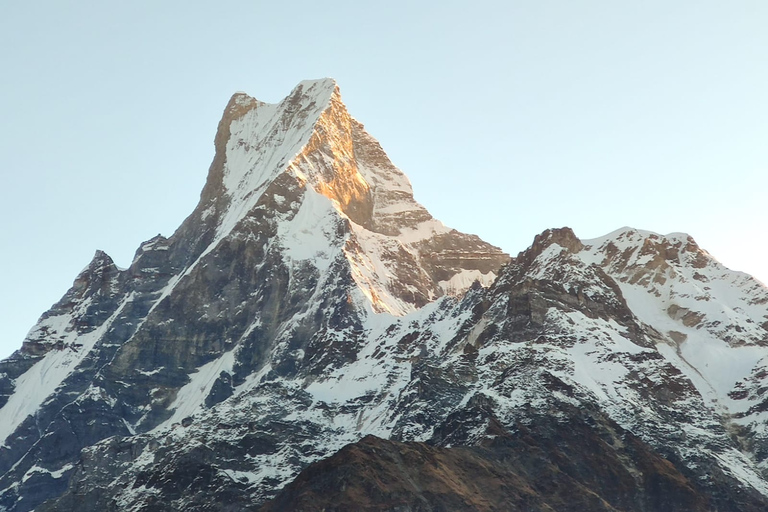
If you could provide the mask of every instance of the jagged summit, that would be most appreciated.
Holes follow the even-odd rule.
[[[211,218],[217,222],[220,236],[225,235],[245,212],[254,206],[265,186],[286,170],[291,161],[307,143],[312,130],[321,113],[329,107],[331,95],[338,94],[338,89],[332,78],[313,81],[304,81],[297,85],[285,99],[276,104],[264,103],[242,92],[235,93],[226,106],[214,140],[215,154],[196,212],[194,221]]]
[[[603,263],[610,263],[616,271],[622,271],[630,267],[643,267],[646,272],[657,270],[662,267],[666,269],[669,265],[689,265],[695,268],[711,267],[726,270],[723,266],[706,251],[702,249],[692,237],[686,233],[677,232],[663,235],[650,231],[624,227],[601,237],[582,241],[591,251],[595,255],[601,254],[605,259]]]
[[[705,399],[730,413],[747,409],[747,400],[733,400],[733,388],[747,387],[752,374],[759,373],[768,361],[763,347],[768,346],[768,289],[757,280],[746,274],[728,269],[697,244],[693,237],[685,233],[662,235],[649,231],[625,227],[598,238],[579,240],[570,229],[548,230],[537,236],[531,248],[516,258],[517,263],[526,266],[526,277],[551,280],[564,288],[577,289],[583,286],[593,269],[599,269],[595,277],[610,276],[616,294],[639,321],[654,328],[659,339],[665,341],[659,347],[691,380]],[[762,398],[753,395],[752,399],[761,403]]]
[[[259,215],[275,213],[282,217],[277,235],[290,257],[298,260],[316,257],[336,235],[336,214],[347,225],[343,252],[353,269],[353,278],[373,310],[404,314],[446,293],[461,294],[477,279],[486,286],[493,280],[495,270],[509,258],[505,253],[474,236],[458,233],[432,217],[424,207],[415,201],[410,181],[389,159],[381,147],[348,112],[334,80],[327,78],[300,82],[285,99],[275,104],[263,103],[243,93],[236,93],[227,105],[215,138],[216,152],[199,205],[180,230],[187,239],[195,239],[206,246],[198,249],[205,253]]]
[[[702,251],[691,235],[681,232],[675,232],[664,235],[651,231],[625,226],[605,235],[592,239],[585,239],[581,241],[586,245],[597,246],[610,242],[614,244],[624,245],[628,246],[639,243],[648,243],[663,244],[680,247],[684,250],[694,251]]]
[[[336,208],[357,224],[378,232],[397,235],[405,229],[415,229],[420,222],[433,220],[424,208],[413,200],[413,194],[409,181],[389,160],[379,145],[347,111],[334,79],[327,79],[301,81],[285,99],[276,104],[263,103],[242,93],[235,94],[227,106],[216,136],[216,155],[201,202],[202,215],[220,218],[220,230],[225,233],[242,213],[253,207],[266,186],[283,173],[290,173],[294,178],[305,182],[317,192],[331,199]],[[439,231],[449,231],[435,220],[429,228]]]

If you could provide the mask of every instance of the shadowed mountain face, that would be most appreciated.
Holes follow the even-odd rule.
[[[517,425],[514,434],[498,430],[495,437],[477,445],[447,448],[421,443],[389,441],[370,436],[344,448],[329,458],[311,465],[260,510],[347,511],[361,510],[404,511],[464,510],[483,511],[521,510],[534,511],[656,511],[665,510],[710,511],[713,504],[707,494],[679,472],[674,465],[612,422],[574,412],[576,417],[563,422],[541,417],[534,425]],[[720,510],[761,510],[760,501],[748,504],[720,503]]]
[[[265,104],[239,92],[228,102],[215,139],[215,156],[198,206],[170,238],[158,236],[142,244],[129,268],[119,269],[100,251],[60,301],[41,317],[17,352],[0,365],[0,510],[320,510],[728,510],[762,510],[768,505],[766,404],[768,289],[751,277],[725,269],[685,234],[660,235],[626,228],[594,240],[579,240],[569,228],[547,230],[514,259],[474,236],[446,228],[414,200],[409,182],[360,123],[349,116],[333,80],[302,81],[280,104]]]

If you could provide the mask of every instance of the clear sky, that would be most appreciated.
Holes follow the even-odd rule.
[[[212,157],[216,125],[229,96],[238,89],[269,103],[281,100],[302,78],[336,77],[347,107],[381,143],[394,162],[410,176],[418,200],[447,225],[476,234],[514,254],[526,248],[536,234],[549,227],[571,226],[582,239],[599,236],[626,225],[662,233],[685,231],[722,262],[768,282],[765,192],[768,186],[768,1],[630,1],[372,1],[51,1],[0,2],[0,283],[0,357],[15,350],[38,317],[63,295],[97,248],[107,251],[120,266],[128,266],[139,243],[158,233],[169,236],[196,204]]]

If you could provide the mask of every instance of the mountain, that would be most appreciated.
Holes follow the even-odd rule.
[[[372,325],[413,312],[442,296],[460,294],[477,280],[488,285],[508,255],[478,238],[446,228],[413,199],[410,183],[357,121],[349,116],[333,80],[303,81],[280,104],[270,105],[241,94],[234,95],[227,106],[215,139],[216,153],[198,206],[171,238],[156,237],[141,245],[128,269],[118,269],[107,255],[99,251],[62,299],[46,312],[24,341],[22,348],[3,363],[0,468],[3,506],[24,511],[62,492],[83,449],[104,439],[160,431],[199,409],[206,409],[234,394],[259,387],[260,380],[315,378],[358,358]]]
[[[477,510],[764,510],[768,503],[768,385],[768,289],[749,276],[726,269],[685,234],[660,235],[626,228],[594,240],[581,240],[568,228],[547,230],[514,259],[481,239],[445,227],[415,201],[409,182],[360,123],[349,115],[333,80],[302,81],[280,104],[266,104],[239,92],[228,102],[214,141],[215,154],[198,206],[171,237],[156,236],[140,246],[129,268],[120,270],[106,254],[98,251],[70,289],[34,326],[18,351],[0,364],[0,510]]]

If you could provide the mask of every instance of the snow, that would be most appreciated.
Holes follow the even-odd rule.
[[[330,79],[301,82],[287,98],[276,104],[258,102],[245,96],[237,98],[247,110],[230,123],[222,183],[228,202],[220,216],[214,239],[195,262],[182,273],[174,276],[160,292],[152,310],[174,291],[175,287],[251,213],[271,183],[282,173],[292,173],[302,191],[301,204],[295,216],[280,219],[277,225],[282,253],[290,270],[303,262],[309,262],[322,276],[339,255],[336,249],[343,243],[343,254],[349,261],[358,290],[352,294],[365,311],[372,305],[373,312],[405,315],[416,309],[391,290],[419,295],[423,292],[410,280],[404,280],[398,267],[400,255],[406,255],[409,276],[421,271],[420,280],[431,284],[431,280],[418,265],[420,255],[415,245],[426,239],[452,231],[430,216],[423,207],[413,199],[411,185],[407,177],[385,159],[356,160],[350,141],[352,120],[336,94],[336,83]],[[347,217],[340,202],[347,199],[335,196],[333,184],[327,177],[329,169],[348,180],[363,193],[372,193],[374,213],[381,223],[389,225],[398,215],[413,216],[422,221],[401,225],[397,236],[391,236],[364,228]],[[495,276],[468,270],[440,284],[445,292],[461,295],[477,278],[484,285],[490,284]],[[341,225],[345,220],[354,232],[350,239],[337,240]],[[311,149],[310,144],[319,132],[326,146],[321,150]],[[283,194],[273,194],[275,204],[285,205],[288,200]],[[363,143],[378,147],[378,143],[362,131]],[[203,211],[206,218],[214,214],[213,205]],[[441,293],[436,289],[430,299]]]
[[[355,244],[347,244],[344,252],[351,266],[353,277],[362,293],[366,296],[377,312],[385,312],[400,316],[414,311],[415,307],[394,296],[387,285],[389,281],[393,280],[395,268],[390,267],[398,261],[389,255],[398,254],[400,249],[409,254],[409,249],[394,238],[372,232],[356,224],[351,223]],[[418,269],[422,274],[424,269]]]
[[[768,496],[768,487],[753,461],[733,447],[723,429],[731,420],[747,426],[760,437],[768,434],[763,424],[768,415],[760,412],[734,421],[732,415],[744,412],[760,398],[736,400],[727,396],[735,389],[746,389],[759,398],[762,381],[750,380],[768,359],[765,330],[755,323],[767,315],[768,289],[742,273],[730,271],[698,247],[686,233],[664,235],[624,228],[602,238],[584,241],[585,248],[575,254],[553,243],[537,257],[525,278],[557,279],[567,291],[575,286],[587,296],[599,299],[611,293],[601,284],[589,285],[599,277],[593,265],[603,268],[618,285],[625,301],[638,320],[647,326],[648,341],[657,341],[656,347],[639,346],[632,342],[628,331],[611,319],[588,317],[576,310],[550,308],[547,313],[547,333],[538,340],[493,341],[480,347],[478,358],[489,366],[478,366],[480,375],[475,388],[462,399],[464,405],[476,392],[488,396],[499,405],[495,412],[502,421],[514,421],[520,409],[558,410],[554,400],[579,406],[583,399],[594,401],[618,423],[651,444],[667,445],[670,441],[684,460],[712,457],[728,473],[741,482]],[[506,313],[494,313],[494,304],[467,335],[469,339],[477,338],[490,322],[505,322]],[[671,364],[693,383],[696,393],[683,388],[665,397],[663,390],[680,376],[668,369]],[[571,393],[540,389],[543,373],[554,375],[574,389]],[[496,376],[507,371],[520,372],[509,385]],[[660,400],[649,399],[645,392],[661,389]],[[669,423],[669,413],[682,417],[679,421]]]
[[[618,393],[618,385],[627,380],[628,368],[620,358],[607,359],[606,354],[623,354],[636,355],[648,350],[631,342],[620,333],[627,331],[612,319],[607,322],[595,320],[576,312],[560,313],[551,309],[548,313],[551,321],[556,322],[570,321],[576,334],[580,336],[580,340],[566,351],[573,364],[574,373],[571,377],[574,381],[595,394],[598,399],[619,402],[623,399]],[[560,317],[566,318],[553,318],[553,315]]]
[[[338,223],[338,214],[332,203],[328,198],[308,188],[305,193],[299,210],[290,222],[281,222],[278,226],[278,237],[283,248],[282,254],[292,262],[310,260],[321,273],[326,273],[332,259],[328,251],[336,245],[335,240]]]
[[[123,418],[122,420],[129,433],[132,435],[136,435],[136,432],[132,425],[131,425]]]
[[[451,230],[440,221],[435,219],[431,219],[423,222],[414,228],[405,228],[401,229],[397,237],[398,240],[404,243],[410,244],[430,238],[436,235],[447,233]]]
[[[721,340],[708,336],[691,336],[680,346],[680,354],[707,382],[715,391],[720,401],[732,404],[732,400],[726,395],[734,389],[735,384],[749,376],[752,370],[759,361],[768,354],[765,348],[753,346],[732,347]],[[731,406],[731,412],[735,412]]]
[[[574,255],[555,243],[540,255],[535,275],[542,279],[552,278],[550,265],[566,266],[564,285],[595,278],[591,264],[602,265],[617,281],[624,297],[640,321],[657,330],[662,338],[655,349],[636,345],[630,339],[626,328],[612,320],[591,318],[574,311],[548,310],[547,323],[557,327],[547,343],[497,341],[478,348],[478,379],[456,403],[458,409],[479,392],[496,401],[501,421],[510,421],[522,408],[551,408],[553,399],[579,406],[584,396],[594,400],[620,424],[640,435],[662,420],[653,407],[633,386],[636,379],[649,379],[654,385],[666,382],[660,370],[667,362],[682,370],[711,404],[737,411],[737,404],[726,396],[736,383],[748,375],[766,351],[753,339],[758,331],[746,329],[744,343],[728,343],[717,336],[717,326],[684,325],[682,319],[668,313],[671,304],[740,325],[764,307],[738,291],[745,279],[714,264],[702,270],[709,281],[704,283],[677,267],[663,275],[667,281],[644,285],[628,283],[634,268],[645,268],[654,261],[653,255],[639,254],[645,236],[663,243],[663,236],[628,229],[617,233],[619,251],[632,253],[626,269],[612,270],[601,249],[610,236]],[[416,310],[393,296],[386,287],[397,271],[388,255],[399,250],[418,258],[410,243],[433,235],[440,225],[428,220],[410,231],[406,240],[376,233],[338,215],[340,205],[308,185],[295,216],[277,224],[277,239],[287,266],[293,269],[308,263],[318,269],[322,279],[338,256],[349,259],[357,287],[366,297],[360,308],[373,307],[376,313],[364,316],[366,342],[353,362],[302,382],[279,379],[268,384],[279,388],[279,397],[307,392],[312,404],[289,408],[261,385],[271,369],[268,362],[235,391],[235,396],[204,413],[204,400],[222,369],[231,369],[234,351],[199,368],[177,395],[173,417],[159,428],[168,427],[191,414],[208,414],[225,419],[240,409],[252,411],[254,419],[274,414],[292,425],[314,425],[320,433],[312,448],[326,453],[371,433],[388,438],[403,413],[400,407],[412,389],[412,363],[420,357],[432,357],[446,368],[457,364],[458,348],[449,345],[472,312],[453,309],[457,299],[445,298]],[[723,468],[741,481],[765,493],[766,487],[749,460],[731,448],[716,452],[693,445],[716,440],[699,400],[694,394],[673,404],[697,420],[681,424],[690,441],[678,447],[681,454],[716,456]],[[278,453],[249,459],[254,470],[221,469],[230,479],[256,486],[267,477],[285,481],[295,476],[296,447],[284,445]],[[470,286],[477,278],[485,285],[495,277],[466,270],[439,284],[447,292]],[[472,344],[505,310],[504,298],[499,298],[467,335]],[[539,362],[508,389],[500,376],[531,352]],[[574,387],[576,396],[541,389],[540,372],[547,371]],[[433,425],[405,426],[402,434],[413,439],[428,439]],[[353,232],[347,237],[337,238],[339,218],[349,222]],[[172,431],[183,440],[204,423],[196,421],[190,428]],[[409,346],[401,347],[397,342],[409,333],[421,333]],[[580,291],[595,298],[606,292],[597,285]],[[685,341],[674,342],[671,331],[686,335]],[[642,357],[658,350],[665,360]],[[674,234],[674,242],[688,242],[687,235]],[[645,440],[664,439],[663,429]],[[324,456],[316,450],[304,463]],[[382,207],[382,211],[397,210],[393,205]],[[296,177],[308,179],[297,167]]]
[[[401,368],[397,363],[392,367],[370,357],[363,356],[357,360],[334,372],[326,378],[313,382],[306,387],[306,391],[312,395],[315,401],[330,403],[342,403],[387,388],[391,371],[399,369],[407,374],[406,368]]]
[[[231,371],[236,351],[230,352],[190,373],[190,382],[178,391],[172,417],[160,427],[181,444],[212,423],[207,417],[223,419],[249,411],[254,421],[272,415],[292,425],[310,425],[321,433],[311,442],[312,455],[300,461],[303,465],[369,433],[389,438],[404,413],[402,408],[413,391],[413,362],[427,356],[447,368],[457,365],[461,347],[448,345],[472,314],[470,309],[456,310],[457,299],[445,297],[418,310],[398,300],[386,287],[398,271],[388,255],[396,251],[418,258],[418,253],[406,241],[366,229],[340,214],[338,203],[307,186],[294,216],[278,221],[276,242],[290,271],[309,264],[318,270],[321,280],[328,279],[332,263],[340,256],[350,260],[358,291],[368,296],[360,308],[373,307],[376,312],[363,317],[366,342],[351,363],[302,380],[275,379],[262,386],[271,369],[269,362],[237,388],[233,397],[207,411],[202,405],[221,370]],[[723,286],[723,277],[707,269],[707,284],[677,268],[666,274],[666,281],[648,286],[628,283],[629,274],[621,274],[606,264],[638,319],[657,330],[663,336],[657,348],[665,360],[641,357],[655,349],[633,344],[626,328],[614,320],[589,317],[575,311],[548,310],[547,323],[555,328],[546,342],[532,341],[517,343],[501,340],[478,347],[478,378],[456,402],[456,409],[466,406],[473,395],[482,394],[497,402],[499,419],[511,422],[520,409],[551,409],[554,400],[580,406],[584,399],[594,400],[616,421],[639,435],[661,418],[633,386],[636,379],[650,379],[655,385],[665,382],[658,369],[668,362],[681,369],[712,403],[729,404],[727,393],[753,369],[765,352],[757,343],[727,343],[704,327],[683,325],[682,319],[668,313],[670,303],[736,323],[759,309],[738,293],[739,277]],[[566,267],[563,287],[595,278],[591,264],[603,264],[604,254],[594,245],[575,255],[555,243],[540,255],[533,275],[541,279],[551,278],[552,264]],[[283,445],[277,453],[248,458],[252,470],[221,469],[230,479],[257,487],[267,477],[287,481],[297,472],[297,447]],[[734,450],[726,449],[714,453],[725,470],[764,493],[766,487],[749,461]],[[496,276],[466,270],[439,284],[446,293],[466,289],[476,280],[487,286]],[[499,298],[468,333],[466,341],[474,344],[488,327],[506,314],[504,298]],[[693,440],[718,440],[703,421],[682,424],[681,429]],[[541,389],[541,373],[555,375],[576,390],[574,395]],[[533,353],[536,361],[519,380],[505,387],[504,371],[519,369],[519,360]],[[406,438],[421,440],[429,438],[435,425],[400,425]],[[645,267],[655,259],[635,250],[627,268]],[[621,251],[636,248],[640,234],[622,232]],[[412,232],[414,241],[430,235],[435,224],[428,220]],[[312,400],[296,408],[277,398],[305,394]],[[191,414],[205,415],[187,429],[171,427]],[[597,298],[606,291],[590,284],[582,293]],[[673,404],[677,407],[693,406],[696,415],[697,399],[688,397]],[[703,454],[705,449],[696,451],[690,442],[679,447],[680,453]],[[339,237],[339,222],[348,221],[352,232]],[[411,332],[419,335],[406,347],[397,343]],[[675,343],[668,332],[673,331],[687,335],[686,341]],[[481,436],[484,431],[481,424],[473,435]],[[290,322],[284,328],[285,337],[290,334]]]
[[[158,431],[176,423],[202,409],[204,402],[216,380],[222,371],[231,372],[234,362],[234,353],[230,351],[225,353],[217,359],[210,362],[198,368],[196,372],[190,374],[190,381],[178,390],[176,398],[169,409],[174,411],[173,416],[153,430]]]
[[[159,373],[163,371],[165,369],[164,365],[154,369],[150,371],[148,371],[137,369],[135,371],[140,374],[144,376],[151,376]]]
[[[720,460],[727,471],[738,480],[746,483],[758,491],[765,496],[768,496],[768,485],[763,477],[751,468],[752,463],[746,455],[735,450],[727,450],[714,456]]]
[[[603,236],[592,239],[582,239],[581,242],[586,246],[590,246],[598,248],[608,242],[612,242],[621,250],[638,246],[643,244],[638,242],[648,239],[665,239],[672,243],[682,242],[684,245],[690,237],[687,233],[677,232],[665,235],[661,235],[652,231],[644,230],[625,226],[609,233]]]
[[[67,472],[73,469],[74,465],[71,463],[67,463],[59,469],[54,471],[51,471],[37,465],[33,465],[30,469],[26,471],[21,480],[22,482],[26,482],[29,479],[36,474],[49,474],[52,478],[56,479],[60,478]]]
[[[266,187],[279,173],[283,172],[308,143],[318,119],[328,107],[336,87],[335,82],[330,79],[301,82],[288,97],[278,104],[259,103],[258,106],[230,124],[230,137],[227,144],[223,183],[230,201],[219,227],[214,245],[231,231],[238,221],[253,208]],[[303,93],[301,106],[291,105],[291,98],[299,92]],[[305,115],[285,115],[289,108],[303,110]]]
[[[174,275],[160,292],[149,313],[173,292],[177,284],[192,272],[232,231],[237,224],[252,211],[269,184],[281,173],[291,169],[295,158],[309,142],[319,117],[329,106],[337,84],[331,79],[303,80],[286,99],[275,105],[256,101],[246,95],[238,96],[238,104],[254,106],[241,117],[232,121],[230,125],[230,137],[227,143],[223,180],[224,192],[229,200],[220,220],[213,240],[195,261],[181,273]],[[302,102],[298,109],[304,111],[304,116],[286,115],[286,110],[298,107],[291,104],[291,96],[302,92]],[[204,221],[216,211],[211,204],[200,215]]]
[[[222,240],[241,234],[235,227],[250,215],[259,215],[256,204],[281,172],[295,180],[297,195],[273,192],[276,236],[269,241],[269,250],[279,250],[293,280],[298,270],[317,271],[319,284],[306,297],[307,308],[275,330],[277,349],[284,348],[304,315],[319,314],[318,298],[334,280],[333,265],[346,257],[355,283],[347,299],[360,310],[364,334],[342,331],[327,334],[330,342],[364,340],[353,360],[341,367],[294,379],[275,377],[269,358],[225,401],[208,410],[204,404],[221,372],[232,372],[240,342],[262,323],[255,317],[231,350],[191,372],[170,406],[171,417],[149,433],[171,443],[202,442],[216,421],[234,417],[255,423],[268,417],[321,432],[311,447],[315,458],[369,433],[388,438],[408,407],[432,407],[415,396],[417,361],[461,374],[462,351],[467,343],[477,347],[476,380],[457,378],[454,411],[466,406],[473,396],[484,394],[499,404],[497,412],[501,421],[511,421],[524,409],[549,410],[556,401],[580,406],[591,400],[626,428],[653,440],[666,439],[650,426],[661,417],[654,408],[665,406],[640,395],[636,386],[670,383],[664,370],[670,363],[692,382],[701,397],[684,392],[672,406],[689,419],[674,425],[694,439],[718,440],[707,424],[717,413],[743,413],[755,402],[731,400],[729,393],[768,358],[765,332],[752,320],[767,317],[768,290],[744,274],[729,271],[704,252],[685,253],[692,240],[684,232],[665,235],[627,228],[588,241],[577,255],[553,242],[538,256],[527,278],[546,280],[556,275],[568,293],[574,284],[580,294],[597,302],[613,292],[596,279],[598,265],[615,279],[629,308],[658,343],[654,348],[636,345],[627,328],[595,312],[594,317],[571,309],[550,308],[546,314],[546,331],[536,339],[513,340],[482,336],[510,316],[506,296],[496,297],[480,319],[457,340],[457,334],[473,316],[472,295],[458,299],[475,281],[489,287],[496,274],[465,269],[438,283],[430,299],[447,294],[419,309],[397,296],[396,285],[416,292],[418,282],[434,284],[421,265],[420,242],[451,231],[414,201],[409,180],[398,170],[383,164],[349,165],[349,183],[372,198],[375,221],[396,229],[383,233],[352,221],[321,174],[353,156],[341,130],[325,115],[334,102],[335,84],[332,80],[302,82],[290,97],[277,104],[260,103],[242,94],[234,100],[248,111],[231,123],[222,183],[227,200],[212,242],[192,264],[175,275],[155,295],[150,315]],[[73,316],[48,317],[37,328],[51,331],[47,339],[84,344],[80,349],[53,350],[16,381],[16,391],[0,412],[0,442],[4,441],[64,381],[132,298],[131,294],[103,326],[80,337],[72,330]],[[284,481],[296,474],[297,448],[286,443],[277,453],[250,458],[254,471],[220,469],[233,480],[255,485],[268,477]],[[728,448],[716,454],[722,465],[739,479],[768,494],[768,489],[747,458]],[[312,160],[305,154],[319,127],[329,138],[329,152]],[[435,424],[401,426],[404,438],[427,440]],[[680,260],[657,267],[656,245],[674,247]],[[561,379],[574,393],[544,388],[545,374]],[[92,386],[80,398],[105,399],[102,388]],[[154,457],[146,448],[135,465],[152,465]],[[155,239],[141,246],[143,250],[167,250]],[[177,424],[192,414],[202,419],[183,429]],[[217,214],[213,205],[202,211],[203,220]],[[699,324],[685,319],[688,312],[705,318]],[[422,220],[389,225],[400,216]],[[24,478],[47,470],[33,465]],[[134,370],[149,377],[164,369]],[[768,413],[751,417],[764,427]],[[690,265],[703,254],[707,265]],[[736,339],[724,340],[724,333],[738,332]],[[149,492],[142,487],[126,492],[138,494]],[[609,245],[621,256],[611,260]],[[305,353],[298,349],[293,353],[300,361]],[[61,476],[71,465],[50,474]],[[690,443],[678,449],[696,451]],[[123,420],[132,436],[136,430]],[[473,435],[482,435],[483,425]]]
[[[484,273],[474,269],[470,270],[464,269],[450,278],[449,280],[439,282],[438,284],[446,294],[456,296],[461,295],[471,287],[474,282],[479,282],[484,288],[490,286],[496,278],[496,274],[492,272]]]
[[[252,484],[261,481],[265,475],[253,472],[247,471],[240,471],[228,469],[219,470],[226,475],[232,480],[236,482]]]
[[[704,251],[694,254],[685,249],[692,240],[686,233],[675,233],[663,236],[652,232],[623,228],[601,238],[582,241],[587,247],[578,255],[586,262],[601,265],[615,278],[629,307],[641,322],[654,328],[668,340],[658,346],[659,352],[690,379],[699,391],[713,406],[720,407],[731,413],[742,411],[748,404],[732,400],[728,395],[737,383],[748,377],[759,361],[768,355],[768,348],[761,345],[767,333],[752,321],[768,314],[763,298],[768,296],[768,290],[744,274],[727,269]],[[604,249],[610,242],[622,253],[633,248],[641,247],[649,240],[662,247],[677,246],[679,262],[668,261],[668,268],[650,269],[646,266],[653,254],[639,256],[636,250],[627,262],[626,269],[617,271],[605,259]],[[661,278],[654,279],[651,285],[631,284],[631,276],[638,269],[654,272]],[[741,339],[736,343],[724,340],[727,328],[736,325]],[[684,314],[689,312],[704,319],[701,323],[684,324]],[[687,264],[695,258],[702,258],[707,262],[705,266]]]
[[[61,478],[65,472],[69,471],[75,467],[72,463],[67,463],[58,470],[49,472],[53,478]]]
[[[15,389],[8,401],[0,410],[0,444],[4,442],[28,416],[32,415],[72,372],[91,350],[95,344],[110,328],[113,322],[120,314],[125,306],[133,300],[133,293],[124,299],[114,313],[101,325],[93,331],[80,335],[73,329],[73,315],[65,315],[50,317],[43,320],[31,332],[47,327],[50,333],[60,336],[65,346],[62,350],[53,349],[15,381]],[[74,344],[81,344],[81,347],[74,348]]]

